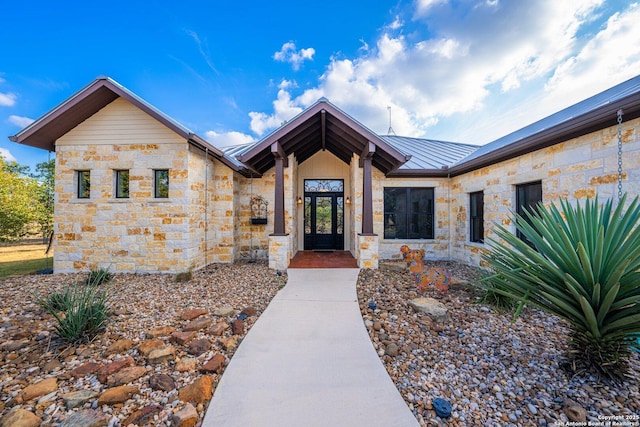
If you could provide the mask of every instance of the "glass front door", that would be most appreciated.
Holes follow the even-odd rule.
[[[305,180],[304,215],[304,250],[343,250],[344,246],[344,201],[342,180]]]

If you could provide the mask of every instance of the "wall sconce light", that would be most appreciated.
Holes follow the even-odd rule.
[[[297,204],[302,204],[302,199],[303,198],[299,197],[297,199]]]
[[[351,204],[351,200],[349,196],[347,196],[346,199],[346,204]]]

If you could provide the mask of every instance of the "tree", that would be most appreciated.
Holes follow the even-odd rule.
[[[30,169],[25,166],[20,166],[16,161],[7,161],[0,155],[0,241],[8,241],[17,240],[28,234],[28,226],[36,219],[34,205],[34,198],[39,190],[38,180],[24,175]]]
[[[38,185],[36,194],[37,204],[34,212],[35,216],[34,220],[38,223],[43,238],[47,238],[53,230],[53,218],[54,196],[55,159],[36,164],[36,172],[30,176],[38,181]]]

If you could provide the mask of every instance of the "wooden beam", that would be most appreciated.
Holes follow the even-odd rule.
[[[274,200],[274,230],[273,235],[278,236],[286,235],[285,230],[284,198],[284,162],[286,158],[276,157],[275,162],[275,177]],[[272,149],[273,151],[273,144]]]
[[[359,166],[364,168],[364,161],[367,160],[371,160],[376,150],[376,145],[370,141],[367,141],[363,150],[360,156]]]
[[[283,165],[284,167],[288,167],[288,158],[285,153],[280,144],[278,140],[272,144],[271,145],[271,152],[277,160],[278,159],[282,159],[283,161]]]
[[[325,151],[326,147],[326,111],[322,109],[321,114],[321,142],[322,150]]]

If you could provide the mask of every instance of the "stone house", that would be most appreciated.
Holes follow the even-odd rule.
[[[68,272],[106,267],[118,272],[178,272],[201,268],[213,262],[232,262],[245,259],[268,259],[270,268],[285,269],[294,255],[302,250],[342,250],[351,252],[361,268],[377,268],[379,259],[399,258],[401,245],[424,249],[428,259],[452,259],[476,265],[496,222],[514,229],[509,214],[537,202],[552,203],[560,198],[613,197],[618,193],[618,151],[621,144],[622,188],[633,196],[640,194],[640,75],[482,147],[424,139],[378,135],[323,98],[258,142],[220,150],[109,78],[100,77],[10,139],[16,142],[56,152],[55,194],[54,271]],[[619,109],[623,113],[620,127],[617,120]]]

